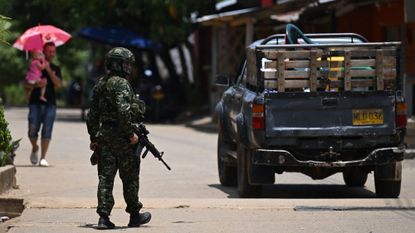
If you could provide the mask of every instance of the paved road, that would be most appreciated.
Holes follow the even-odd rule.
[[[153,213],[153,220],[149,225],[139,230],[143,232],[415,232],[415,160],[404,161],[402,194],[399,199],[381,199],[375,198],[373,179],[371,174],[365,188],[348,188],[344,186],[341,175],[335,175],[324,180],[314,181],[304,175],[292,173],[277,176],[278,185],[267,186],[261,199],[238,199],[235,188],[224,188],[218,184],[216,164],[216,145],[217,135],[203,126],[203,120],[190,127],[183,125],[149,125],[150,138],[165,154],[165,160],[172,166],[172,171],[168,171],[162,164],[150,156],[142,161],[140,197],[146,209]],[[26,109],[12,108],[6,110],[6,116],[14,138],[24,137],[16,159],[18,188],[5,196],[21,197],[25,199],[26,209],[21,217],[14,219],[8,223],[11,227],[8,232],[16,233],[29,232],[94,232],[97,216],[94,209],[96,205],[96,168],[89,164],[88,136],[86,130],[85,123],[78,120],[80,114],[78,110],[59,110],[54,132],[54,136],[47,159],[52,166],[48,168],[33,166],[29,163],[30,144],[26,136]],[[129,217],[123,210],[125,206],[122,196],[121,181],[117,178],[114,190],[116,202],[112,218],[119,227],[119,231],[133,232],[135,229],[125,229]]]

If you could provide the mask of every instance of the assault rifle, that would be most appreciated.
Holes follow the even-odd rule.
[[[136,149],[134,154],[138,157],[141,155],[142,151],[145,146],[145,151],[142,156],[143,160],[145,158],[149,151],[153,154],[154,158],[155,157],[165,165],[168,170],[171,170],[170,166],[162,159],[164,152],[159,152],[157,148],[150,142],[147,136],[149,132],[144,125],[145,124],[139,123],[134,128],[134,133],[139,137],[139,141]],[[91,165],[95,166],[98,162],[98,155],[97,151],[94,151],[90,158]]]
[[[150,142],[147,136],[149,132],[144,125],[144,124],[140,123],[134,128],[134,132],[139,138],[139,142],[136,150],[135,153],[136,156],[140,156],[142,151],[145,146],[145,151],[142,156],[143,160],[145,158],[149,151],[150,152],[151,152],[155,158],[156,158],[164,164],[168,170],[172,170],[171,169],[167,163],[162,159],[164,152],[159,152],[157,148]]]

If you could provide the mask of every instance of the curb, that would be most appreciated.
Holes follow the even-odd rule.
[[[204,198],[206,199],[194,198],[139,198],[144,204],[144,209],[235,209],[239,210],[243,209],[262,210],[260,209],[276,210],[406,210],[415,211],[415,199],[409,198],[384,199],[372,198],[362,199],[342,198],[341,203],[338,198],[328,199],[280,199],[270,198],[248,199],[226,199]],[[25,208],[32,209],[96,209],[96,198],[93,197],[89,198],[53,198],[52,202],[50,198],[46,197],[36,197],[25,199]],[[114,204],[114,209],[126,209],[126,204],[122,202]]]
[[[9,165],[7,165],[3,167],[0,167],[0,194],[10,189],[16,185],[16,177],[15,179],[16,170],[15,166]]]
[[[25,207],[24,204],[24,199],[14,198],[0,198],[0,215],[3,216],[3,215],[8,217],[13,218],[20,216],[21,216],[22,213]]]

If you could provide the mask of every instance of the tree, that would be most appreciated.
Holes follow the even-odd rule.
[[[23,70],[23,62],[18,58],[17,54],[18,50],[11,48],[9,41],[15,34],[9,31],[11,25],[11,19],[0,14],[0,73],[2,74],[0,77],[0,87],[3,87],[14,82],[19,79],[15,79],[16,76],[23,75],[23,73],[15,72],[18,70]],[[2,92],[1,88],[0,89],[0,98]]]
[[[0,42],[5,44],[9,44],[6,39],[6,35],[10,32],[7,29],[8,24],[7,24],[10,19],[11,18],[6,17],[2,15],[0,15]]]

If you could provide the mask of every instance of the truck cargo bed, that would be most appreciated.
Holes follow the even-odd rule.
[[[376,92],[338,92],[334,93],[330,92],[290,93],[266,93],[264,97],[265,101],[266,137],[316,137],[339,136],[371,136],[391,135],[395,134],[395,97],[393,92],[381,91]]]

